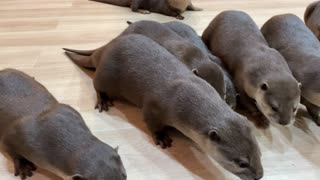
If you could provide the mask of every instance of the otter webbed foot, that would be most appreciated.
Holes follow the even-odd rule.
[[[13,159],[14,163],[14,167],[15,171],[14,175],[17,176],[19,176],[22,180],[28,178],[26,177],[31,177],[33,175],[33,171],[35,171],[37,169],[35,165],[31,162],[23,158],[15,158]]]
[[[104,111],[102,110],[108,111],[110,106],[111,108],[114,104],[113,105],[113,101],[107,94],[103,93],[97,93],[97,102],[95,106],[95,109],[98,109],[100,113],[101,112]]]
[[[165,149],[171,147],[173,141],[172,140],[169,135],[165,132],[161,131],[162,132],[157,132],[153,134],[153,139],[156,145],[160,145],[161,148]]]

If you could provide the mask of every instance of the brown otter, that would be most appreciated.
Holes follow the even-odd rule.
[[[104,3],[111,4],[119,6],[128,7],[130,7],[133,12],[137,12],[145,14],[149,14],[150,12],[154,12],[162,14],[169,16],[172,16],[182,20],[185,18],[181,15],[184,11],[188,10],[193,11],[202,11],[202,9],[196,7],[192,4],[191,0],[90,0],[93,1],[102,2]]]

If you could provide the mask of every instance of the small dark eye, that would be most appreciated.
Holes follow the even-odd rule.
[[[274,107],[272,107],[272,109],[274,112],[278,112],[278,108]]]
[[[248,168],[249,167],[249,163],[242,160],[236,160],[238,159],[234,160],[236,164],[237,163],[239,166],[239,167],[244,168]]]
[[[239,165],[239,167],[244,168],[248,168],[249,166],[250,165],[246,162],[240,162]]]
[[[296,112],[297,108],[295,108],[294,107],[293,112]]]

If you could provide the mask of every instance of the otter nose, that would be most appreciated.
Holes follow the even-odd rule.
[[[279,124],[282,125],[288,125],[290,121],[279,121]]]
[[[258,180],[262,178],[263,176],[262,172],[261,174],[256,176],[254,180]]]
[[[122,174],[123,180],[126,180],[127,179],[127,175],[126,174]]]

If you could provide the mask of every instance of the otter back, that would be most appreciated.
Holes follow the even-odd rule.
[[[226,92],[224,82],[224,75],[222,70],[220,66],[210,60],[208,54],[204,52],[198,47],[189,41],[183,38],[169,28],[162,24],[154,21],[140,21],[132,24],[119,36],[130,34],[140,34],[145,36],[153,40],[161,45],[178,58],[182,62],[191,70],[196,70],[196,75],[204,79],[215,88],[222,97],[224,97]]]

